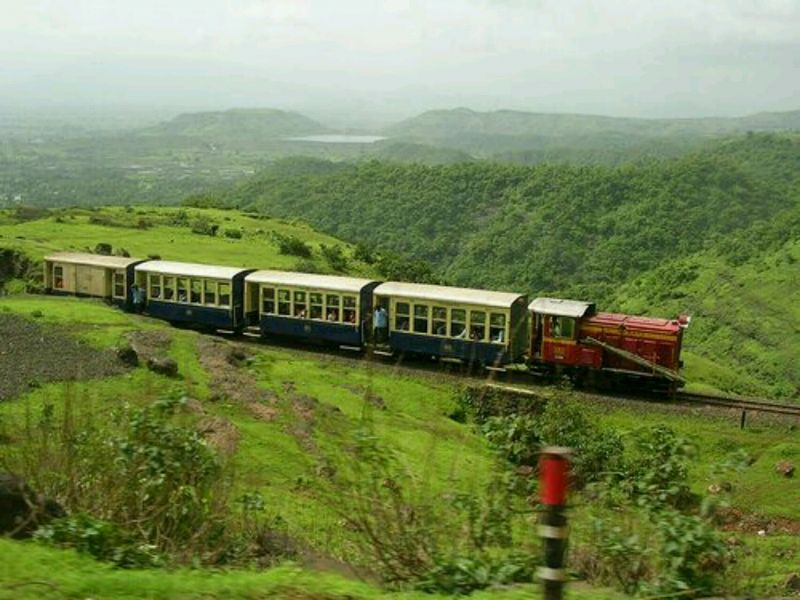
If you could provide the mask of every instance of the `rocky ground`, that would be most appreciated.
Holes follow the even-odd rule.
[[[44,383],[55,381],[89,379],[116,375],[124,372],[125,368],[111,350],[98,350],[52,326],[41,324],[16,315],[0,313],[0,401],[11,399]]]

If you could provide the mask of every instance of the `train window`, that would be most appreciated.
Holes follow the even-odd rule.
[[[490,341],[494,343],[505,343],[506,341],[505,329],[506,323],[506,316],[501,313],[491,313],[490,318],[490,324],[489,333]]]
[[[462,309],[452,309],[451,312],[450,336],[457,338],[466,338],[466,311]]]
[[[118,298],[125,298],[125,275],[124,271],[115,271],[113,278],[113,295]]]
[[[188,299],[188,279],[180,277],[177,280],[177,301],[186,303]]]
[[[57,265],[53,267],[53,287],[57,289],[63,289],[64,287],[63,266]]]
[[[445,336],[447,333],[447,309],[443,307],[438,307],[434,306],[432,309],[432,332],[434,335]]]
[[[230,307],[231,303],[231,284],[226,282],[220,282],[218,285],[218,304],[223,307]]]
[[[343,321],[346,323],[355,324],[357,321],[357,301],[355,296],[343,296]]]
[[[395,329],[401,331],[409,331],[410,315],[410,307],[409,303],[403,302],[397,302],[395,308]]]
[[[270,287],[263,287],[263,285],[261,289],[262,299],[262,313],[267,314],[275,314],[275,289]]]
[[[340,304],[341,300],[338,295],[330,294],[326,294],[326,320],[331,321],[340,321]]]
[[[291,316],[291,292],[288,290],[278,289],[278,314],[282,316]]]
[[[417,333],[428,333],[428,327],[429,307],[426,305],[422,305],[414,304],[414,325],[413,330]]]
[[[207,305],[216,305],[217,282],[213,281],[209,281],[205,280],[204,283],[204,303]]]
[[[174,300],[175,294],[175,277],[170,277],[164,276],[164,300]]]
[[[482,311],[470,311],[470,327],[469,338],[474,341],[482,341],[485,339],[486,329],[486,313]]]
[[[193,303],[200,304],[202,301],[202,281],[195,279],[190,279],[190,302]]]
[[[148,279],[149,287],[149,297],[155,299],[161,299],[161,276],[156,274],[150,274]]]
[[[294,291],[294,316],[300,318],[307,318],[306,297],[306,292],[302,291]]]
[[[567,317],[552,316],[551,319],[551,336],[555,338],[569,339],[573,338],[575,326],[575,319]]]
[[[318,292],[309,292],[310,318],[319,320],[323,319],[323,294]]]

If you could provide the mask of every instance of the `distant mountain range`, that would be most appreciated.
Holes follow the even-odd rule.
[[[249,151],[264,151],[267,156],[297,154],[346,159],[367,157],[405,162],[449,163],[482,158],[529,164],[544,162],[575,162],[612,164],[649,158],[671,157],[684,153],[712,139],[748,132],[800,130],[800,111],[756,114],[738,118],[652,119],[611,117],[596,115],[546,113],[505,110],[482,112],[464,108],[431,110],[378,131],[341,132],[296,112],[273,109],[237,109],[215,112],[186,113],[153,127],[136,131],[135,136],[191,139]],[[373,143],[339,144],[287,139],[328,133],[379,133],[389,139]]]
[[[331,129],[299,113],[267,108],[263,109],[235,109],[211,112],[185,113],[158,125],[140,131],[140,133],[151,135],[170,135],[231,140],[273,139],[283,137],[331,133]]]
[[[492,136],[541,136],[546,137],[602,135],[615,134],[646,136],[701,135],[716,136],[751,130],[755,131],[800,129],[800,110],[787,112],[760,113],[744,117],[730,118],[717,117],[678,119],[653,119],[610,117],[597,115],[541,113],[506,110],[479,112],[464,107],[446,110],[431,110],[386,128],[385,134],[395,136],[425,138],[444,138],[466,134]]]

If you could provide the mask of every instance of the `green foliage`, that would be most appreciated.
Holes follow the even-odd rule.
[[[334,271],[344,272],[348,266],[348,259],[340,245],[328,245],[322,244],[320,247],[320,253]]]
[[[309,259],[312,255],[312,249],[308,244],[296,236],[289,234],[282,234],[274,231],[271,236],[273,243],[278,247],[279,253],[286,255],[296,256]]]
[[[190,560],[197,553],[209,561],[225,547],[223,510],[227,495],[227,482],[219,458],[182,413],[183,401],[168,396],[140,409],[122,405],[106,412],[102,420],[73,408],[73,398],[67,396],[64,405],[58,412],[52,403],[45,403],[39,415],[25,426],[25,435],[6,457],[5,467],[44,487],[61,500],[69,513],[84,513],[114,525],[104,526],[83,518],[66,522],[52,533],[56,542],[75,543],[81,535],[107,555],[118,541],[122,556],[128,556],[133,548],[151,546],[176,561]]]
[[[428,262],[422,260],[409,258],[405,256],[388,253],[384,254],[382,253],[375,262],[376,266],[383,277],[389,280],[396,280],[420,283],[442,283],[434,274],[432,267]]]
[[[191,231],[196,234],[212,236],[216,236],[219,229],[219,225],[213,222],[210,218],[205,215],[199,215],[190,222]]]
[[[34,538],[42,542],[64,548],[73,548],[81,553],[85,553],[99,560],[110,562],[120,568],[146,568],[164,566],[164,560],[155,546],[143,543],[134,536],[123,531],[111,522],[100,520],[86,514],[77,514],[54,521],[36,531]]]
[[[242,231],[238,229],[226,228],[223,233],[226,238],[233,239],[242,239],[243,235]]]
[[[517,414],[491,417],[482,425],[482,430],[491,444],[508,460],[516,465],[536,466],[539,452],[543,446],[556,446],[569,447],[575,451],[572,467],[571,476],[574,485],[579,488],[592,481],[597,481],[616,468],[622,457],[623,445],[620,436],[611,429],[600,427],[583,405],[566,399],[554,399],[547,403],[541,414]]]
[[[688,503],[691,499],[688,483],[688,462],[694,455],[694,447],[684,438],[667,425],[638,429],[632,434],[621,470],[624,478],[624,485],[632,497],[649,503],[656,502],[660,505],[682,506]]]
[[[480,493],[457,493],[440,496],[419,490],[410,476],[398,463],[396,455],[378,441],[369,426],[355,432],[352,444],[352,454],[337,474],[333,489],[347,526],[359,534],[359,542],[382,578],[390,585],[412,585],[424,591],[463,594],[491,586],[532,581],[535,564],[531,554],[522,552],[514,537],[515,516],[530,512],[517,505],[512,478],[503,472]]]

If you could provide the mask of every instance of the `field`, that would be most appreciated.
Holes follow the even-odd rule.
[[[72,498],[65,472],[81,475],[81,462],[69,462],[75,428],[111,440],[122,434],[120,416],[171,399],[177,403],[177,423],[194,428],[225,465],[225,513],[233,525],[249,528],[243,499],[259,498],[259,520],[290,542],[295,551],[267,565],[189,566],[178,561],[171,569],[118,569],[85,555],[29,541],[0,540],[0,597],[189,598],[205,595],[235,598],[432,598],[408,582],[393,586],[382,583],[376,555],[350,520],[366,505],[354,503],[374,461],[388,461],[370,505],[380,514],[390,472],[406,502],[456,558],[474,551],[463,539],[471,520],[469,506],[485,517],[507,467],[496,446],[471,419],[458,415],[467,380],[448,370],[368,359],[328,349],[237,340],[173,327],[147,317],[126,314],[95,300],[51,297],[21,293],[23,280],[35,279],[35,268],[6,280],[7,295],[0,297],[0,366],[17,377],[15,387],[0,388],[0,467],[23,474],[36,489],[82,510],[111,511],[100,498]],[[800,460],[794,421],[750,415],[746,429],[739,429],[739,415],[722,410],[687,409],[578,394],[557,388],[533,387],[533,391],[552,403],[577,402],[585,418],[629,443],[643,429],[667,426],[693,447],[685,462],[689,490],[703,506],[710,501],[717,506],[714,528],[732,559],[724,571],[724,592],[780,595],[800,556],[800,511],[794,479],[775,473],[776,462]],[[103,242],[136,254],[237,265],[334,271],[322,248],[339,245],[347,259],[347,272],[370,274],[372,267],[355,260],[350,246],[301,225],[231,211],[188,209],[117,208],[98,210],[68,209],[21,220],[11,212],[0,215],[0,246],[13,251],[18,269],[21,255],[36,260],[56,249],[90,249]],[[596,523],[609,517],[590,489],[573,497],[571,559],[576,579],[569,597],[597,600],[624,598],[623,593],[585,584],[586,554],[596,551]],[[526,496],[519,496],[508,519],[509,549],[536,558],[539,553],[534,507]],[[522,598],[536,588],[529,583],[495,587],[475,592],[474,598]],[[646,541],[652,532],[635,507],[628,507],[617,525]],[[308,243],[312,255],[304,258],[281,253],[272,232]],[[178,378],[156,374],[143,365],[147,358],[166,356],[178,362]],[[114,348],[128,345],[139,353],[140,366],[126,367],[113,362]],[[192,232],[197,222],[220,224],[217,236]],[[366,441],[376,454],[362,464],[355,450]],[[475,554],[489,565],[505,547]],[[227,229],[241,231],[242,238],[225,237]],[[89,361],[96,370],[73,368]]]
[[[159,333],[167,351],[180,365],[181,381],[170,380],[140,367],[123,375],[82,382],[45,384],[0,406],[0,419],[7,431],[52,403],[59,412],[70,397],[78,418],[89,419],[122,402],[145,404],[168,392],[198,401],[203,418],[214,417],[223,436],[219,447],[232,451],[237,493],[260,492],[271,515],[284,521],[287,534],[309,549],[300,559],[300,566],[259,574],[247,571],[216,575],[204,591],[245,598],[257,593],[364,597],[385,597],[375,586],[354,583],[342,575],[327,575],[321,580],[312,572],[320,566],[338,571],[353,557],[352,536],[342,528],[340,512],[326,493],[326,466],[341,462],[344,439],[367,423],[418,482],[417,494],[437,498],[444,490],[477,492],[489,478],[494,456],[481,435],[471,427],[448,419],[461,385],[449,376],[415,375],[394,366],[320,354],[315,351],[265,346],[256,350],[244,374],[217,356],[230,345],[190,331],[175,330],[145,318],[123,314],[90,300],[11,296],[0,301],[2,314],[25,318],[48,327],[69,323],[74,334],[100,349],[136,332]],[[732,490],[722,494],[736,516],[724,529],[740,545],[736,586],[768,589],[782,582],[800,551],[795,535],[800,525],[800,510],[794,501],[794,482],[774,474],[774,464],[780,459],[798,460],[800,448],[790,423],[752,420],[744,432],[738,429],[738,415],[679,411],[645,404],[601,406],[591,400],[586,406],[596,418],[624,433],[645,425],[667,423],[689,439],[698,450],[691,468],[692,490],[705,496],[707,486],[719,480],[718,468],[738,452],[747,454],[750,465],[724,474]],[[6,562],[2,585],[15,585],[34,578],[50,585],[15,588],[15,597],[77,597],[90,591],[93,597],[114,597],[146,588],[153,597],[195,593],[203,579],[191,572],[156,575],[151,570],[124,576],[88,560],[26,543],[3,542],[15,548],[13,562]],[[574,512],[574,543],[579,544],[590,519],[580,501]],[[36,566],[45,560],[66,561],[78,570],[59,570],[60,575],[43,575]],[[583,587],[577,598],[613,598],[614,594]],[[524,536],[535,549],[535,531],[528,524]],[[41,478],[41,489],[48,490],[48,477]],[[12,448],[3,445],[4,463]],[[517,591],[499,596],[513,598]]]

